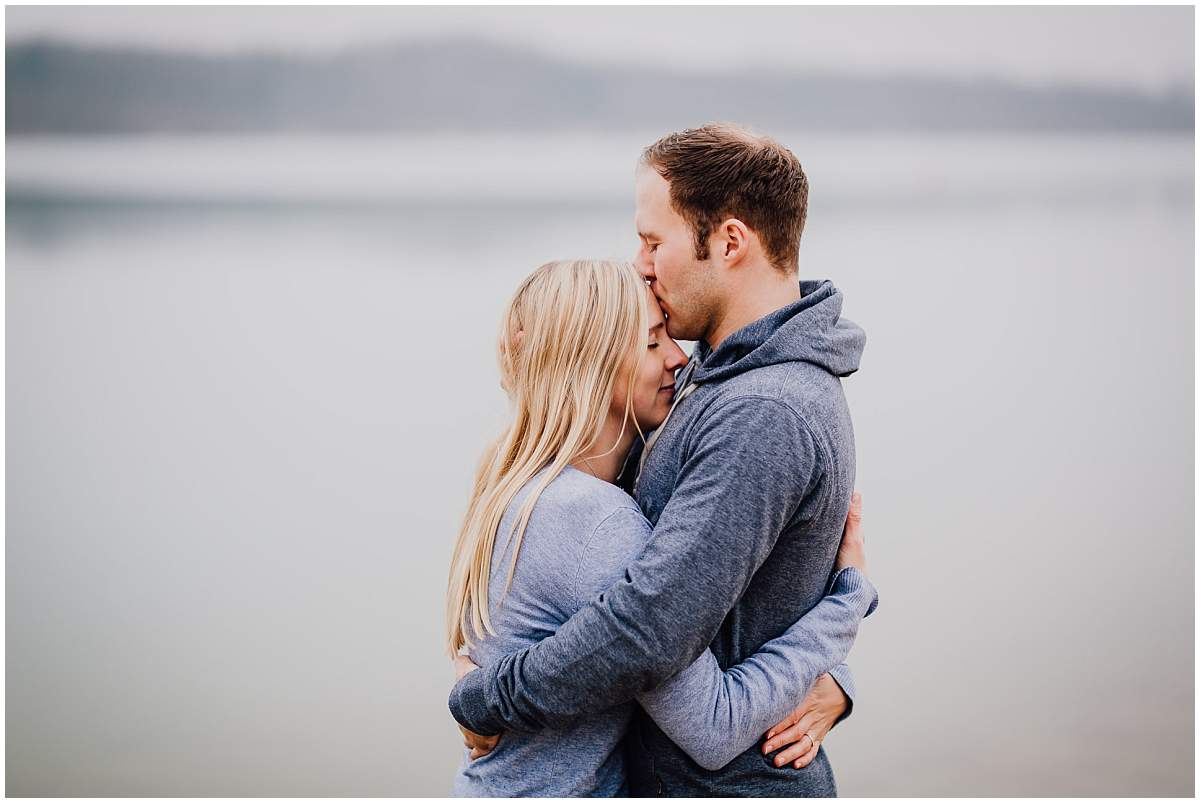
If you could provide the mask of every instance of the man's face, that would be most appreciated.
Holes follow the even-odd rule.
[[[653,169],[643,165],[638,168],[636,179],[636,209],[635,224],[640,240],[640,247],[635,262],[642,275],[646,277],[667,318],[667,333],[673,338],[692,341],[702,339],[714,325],[717,306],[717,288],[714,279],[715,272],[710,260],[695,259],[694,238],[691,226],[670,206],[669,183]]]

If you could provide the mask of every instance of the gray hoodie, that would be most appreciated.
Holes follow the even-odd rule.
[[[689,375],[696,388],[679,403],[645,460],[634,496],[654,529],[648,545],[614,585],[576,612],[552,636],[466,676],[451,692],[450,711],[463,726],[483,734],[565,726],[576,718],[631,700],[685,668],[709,647],[723,669],[739,663],[786,630],[822,599],[828,586],[855,479],[853,430],[839,379],[857,370],[866,337],[860,328],[841,318],[842,294],[827,282],[801,282],[802,299],[734,332],[714,351],[699,343]],[[696,764],[645,716],[638,716],[627,744],[627,770],[634,795],[834,795],[837,791],[824,749],[805,769],[777,768],[754,745],[721,770],[709,771]]]

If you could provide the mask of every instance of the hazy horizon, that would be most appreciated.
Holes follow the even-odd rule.
[[[1194,7],[768,7],[630,8],[480,7],[465,15],[455,7],[295,7],[283,14],[273,7],[82,7],[10,6],[6,8],[6,41],[11,44],[45,36],[85,45],[148,46],[169,51],[230,54],[260,51],[329,54],[355,47],[463,35],[583,64],[644,66],[696,73],[744,68],[836,73],[863,77],[883,77],[897,74],[1009,81],[1030,86],[1065,85],[1158,92],[1194,83]]]
[[[6,130],[9,135],[95,133],[99,134],[301,132],[503,132],[677,130],[716,120],[734,121],[764,132],[777,131],[1193,131],[1195,116],[1193,93],[1178,89],[1166,94],[1147,94],[1138,90],[1050,85],[1038,87],[949,75],[864,77],[848,74],[803,72],[799,67],[712,68],[708,74],[678,72],[661,66],[635,69],[629,65],[580,65],[562,57],[533,54],[513,45],[462,37],[357,47],[323,56],[300,52],[273,55],[215,54],[75,45],[45,40],[6,48]]]

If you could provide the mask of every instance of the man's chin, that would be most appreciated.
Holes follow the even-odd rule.
[[[693,332],[681,322],[672,323],[672,319],[668,319],[666,323],[666,332],[672,339],[676,340],[693,341],[697,339]]]

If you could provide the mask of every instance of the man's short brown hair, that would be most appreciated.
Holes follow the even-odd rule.
[[[669,182],[671,206],[693,227],[696,259],[708,259],[708,238],[721,221],[729,217],[737,217],[756,233],[762,242],[768,259],[777,269],[787,272],[798,272],[798,250],[807,212],[808,181],[799,161],[788,149],[775,141],[730,124],[710,124],[663,137],[643,151],[642,161]]]

